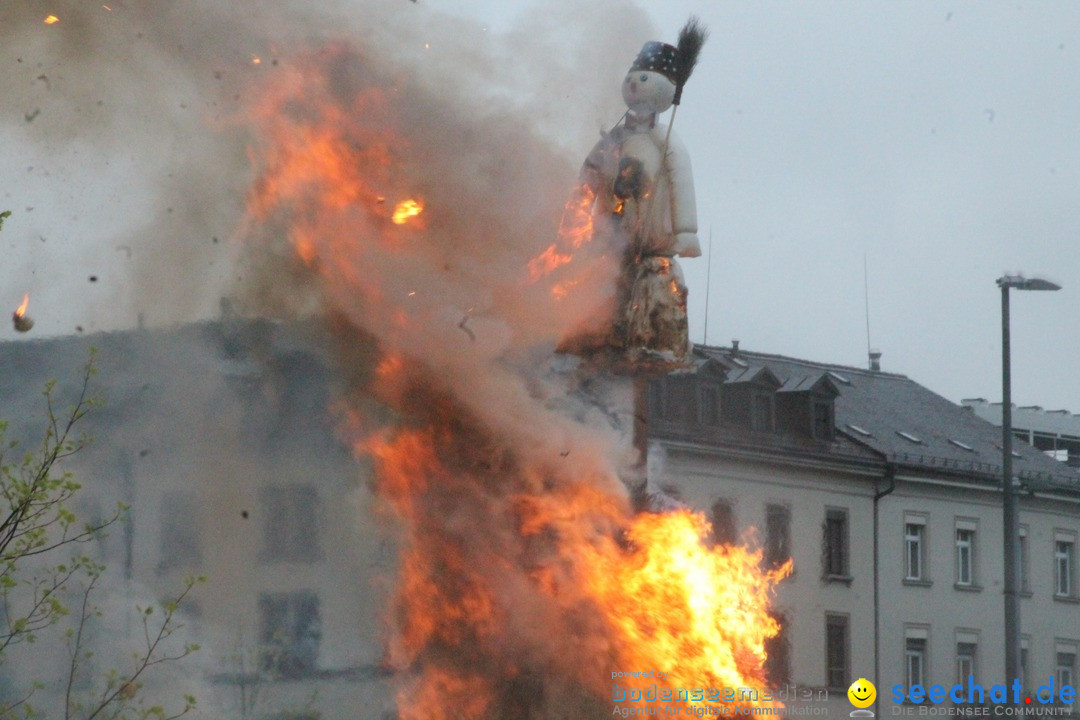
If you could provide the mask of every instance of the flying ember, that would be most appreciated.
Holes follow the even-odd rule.
[[[19,332],[27,332],[33,327],[34,322],[26,313],[29,301],[29,295],[25,293],[23,301],[14,312],[12,318],[15,330]]]
[[[421,202],[413,199],[407,199],[397,204],[392,217],[392,221],[396,224],[404,224],[412,218],[420,215],[423,211],[423,206]]]

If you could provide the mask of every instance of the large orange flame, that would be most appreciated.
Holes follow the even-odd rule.
[[[272,84],[253,92],[258,179],[249,198],[252,234],[270,247],[284,236],[341,326],[375,339],[380,353],[368,390],[396,420],[376,430],[364,402],[346,403],[345,419],[358,451],[374,459],[376,494],[401,523],[399,574],[391,610],[385,661],[398,678],[398,713],[403,720],[515,717],[610,717],[613,674],[660,669],[673,687],[762,688],[765,641],[779,630],[769,614],[769,594],[784,572],[762,572],[759,555],[744,548],[710,545],[706,520],[691,511],[635,515],[613,465],[617,432],[588,425],[541,390],[515,362],[539,346],[549,346],[574,323],[559,318],[575,304],[555,300],[589,289],[605,275],[581,255],[593,245],[593,190],[583,183],[565,207],[560,231],[535,232],[535,221],[519,212],[493,213],[489,208],[512,205],[497,195],[542,197],[521,175],[499,173],[479,199],[461,195],[460,182],[439,184],[436,178],[487,177],[474,169],[500,164],[438,154],[452,144],[421,130],[402,134],[431,116],[442,133],[454,117],[395,73],[382,73],[365,55],[339,44],[281,64]],[[400,228],[387,221],[385,197],[408,197],[417,186],[441,211],[426,227],[411,223],[411,242],[400,242]],[[528,137],[510,136],[503,158],[515,155]],[[641,687],[645,681],[630,677],[624,687]],[[535,342],[533,325],[548,329]]]
[[[29,297],[28,293],[24,294],[24,298],[21,304],[17,308],[14,312],[15,317],[23,317],[28,309]]]

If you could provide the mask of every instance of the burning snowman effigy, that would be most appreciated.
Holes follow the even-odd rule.
[[[622,95],[628,109],[621,122],[598,142],[585,160],[575,198],[570,202],[559,233],[564,236],[585,223],[599,239],[622,253],[623,261],[615,307],[607,327],[597,332],[582,333],[563,342],[560,349],[583,356],[610,351],[636,368],[654,366],[663,369],[684,364],[690,353],[687,316],[687,291],[676,258],[700,256],[693,178],[689,156],[668,125],[658,124],[658,115],[680,103],[682,90],[693,69],[706,34],[693,17],[681,30],[677,47],[660,42],[646,42],[623,80]],[[589,223],[581,222],[583,213],[590,214]]]

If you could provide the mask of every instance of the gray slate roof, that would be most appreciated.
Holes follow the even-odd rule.
[[[957,474],[992,482],[1001,476],[1001,429],[903,375],[861,369],[761,353],[753,353],[740,349],[736,358],[752,367],[767,367],[788,387],[801,385],[826,373],[839,393],[835,401],[836,430],[855,442],[872,450],[899,467]],[[1080,493],[1080,472],[1021,442],[1014,442],[1013,472],[1031,489]],[[729,348],[699,347],[695,351],[741,373],[746,370],[731,361],[732,352]]]

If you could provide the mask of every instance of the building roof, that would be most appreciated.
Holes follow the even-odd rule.
[[[696,353],[745,372],[747,368],[766,367],[788,387],[804,385],[825,374],[838,392],[835,402],[835,425],[839,432],[856,443],[870,449],[898,467],[966,476],[990,482],[1000,477],[1002,455],[1001,430],[963,407],[950,401],[903,375],[855,368],[761,353],[718,347],[697,347]],[[1015,443],[1013,471],[1032,490],[1080,493],[1080,472],[1022,443]]]
[[[768,367],[759,365],[746,368],[739,368],[737,367],[730,371],[725,382],[731,384],[753,383],[765,381],[779,387],[782,383]]]
[[[788,377],[777,392],[784,393],[794,393],[813,392],[822,389],[827,393],[834,395],[838,394],[837,383],[833,381],[827,373],[820,372],[815,374],[800,375],[794,374]]]
[[[9,420],[9,437],[25,440],[38,434],[46,413],[41,387],[55,379],[55,406],[62,409],[79,397],[83,369],[94,347],[96,371],[90,390],[102,394],[102,403],[89,414],[82,427],[97,438],[92,453],[115,443],[135,445],[143,449],[184,446],[191,439],[174,430],[180,420],[210,427],[241,422],[271,437],[286,435],[312,442],[335,438],[329,411],[331,372],[326,356],[324,338],[300,325],[236,319],[203,322],[177,327],[57,337],[0,343],[0,418]],[[122,427],[124,438],[115,437]]]
[[[1012,413],[1012,428],[1059,436],[1071,439],[1080,438],[1080,416],[1063,409],[1047,410],[1038,406],[1014,406]],[[999,426],[1002,420],[1002,406],[1000,402],[991,403],[982,398],[962,399],[962,404],[981,417]]]

